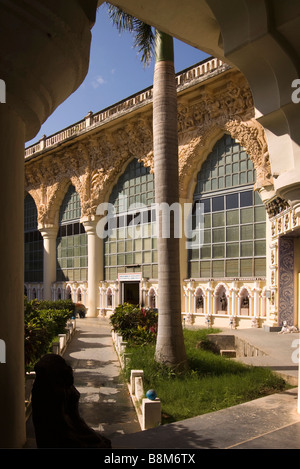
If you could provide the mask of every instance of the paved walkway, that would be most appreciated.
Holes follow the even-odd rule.
[[[68,347],[64,357],[71,365],[74,371],[74,383],[80,394],[80,413],[88,425],[111,439],[113,448],[118,449],[160,449],[200,449],[249,448],[300,449],[300,415],[297,411],[297,388],[278,394],[266,397],[224,410],[163,426],[142,432],[132,405],[127,387],[121,379],[121,369],[112,342],[108,319],[96,318],[77,319],[77,331]],[[297,384],[298,366],[293,361],[297,349],[294,341],[299,339],[299,334],[280,335],[259,329],[247,329],[235,331],[227,330],[224,334],[236,334],[265,353],[267,355],[243,359],[243,361],[262,366],[268,366],[281,373]],[[29,423],[29,447],[34,447],[32,436]]]

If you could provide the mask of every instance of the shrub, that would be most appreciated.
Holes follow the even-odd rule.
[[[25,298],[24,309],[24,335],[25,357],[25,365],[27,369],[32,368],[36,362],[45,354],[49,352],[50,347],[53,340],[57,335],[65,332],[66,324],[68,320],[73,313],[75,306],[70,300],[48,301],[39,301],[35,300],[28,302]]]
[[[124,303],[116,308],[113,314],[110,318],[111,323],[114,330],[122,335],[123,339],[131,343],[141,345],[155,342],[157,333],[157,321],[158,315],[157,310],[145,308],[141,308],[138,306],[132,305],[128,303]]]

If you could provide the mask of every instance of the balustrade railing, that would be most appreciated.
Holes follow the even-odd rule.
[[[61,143],[90,129],[101,125],[111,119],[129,111],[139,105],[144,105],[152,101],[153,91],[152,87],[140,92],[133,96],[127,98],[120,102],[94,114],[91,112],[82,120],[48,137],[43,136],[40,141],[30,146],[25,149],[25,159],[29,158],[37,153],[47,150]],[[218,70],[222,71],[230,67],[217,58],[213,58],[204,61],[176,75],[177,89],[189,84],[192,80],[204,79],[206,75]]]

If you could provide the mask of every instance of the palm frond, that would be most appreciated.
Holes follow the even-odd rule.
[[[152,27],[120,9],[120,8],[107,3],[108,9],[108,14],[113,23],[113,25],[117,27],[119,33],[126,31],[133,33],[134,37],[134,47],[138,49],[138,53],[141,54],[141,60],[145,65],[149,65],[153,56],[154,52],[154,38],[155,36],[153,32]]]

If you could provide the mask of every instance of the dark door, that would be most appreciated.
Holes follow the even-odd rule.
[[[131,304],[138,305],[140,301],[140,286],[139,282],[124,282],[123,286],[124,296],[124,302],[130,303]]]

